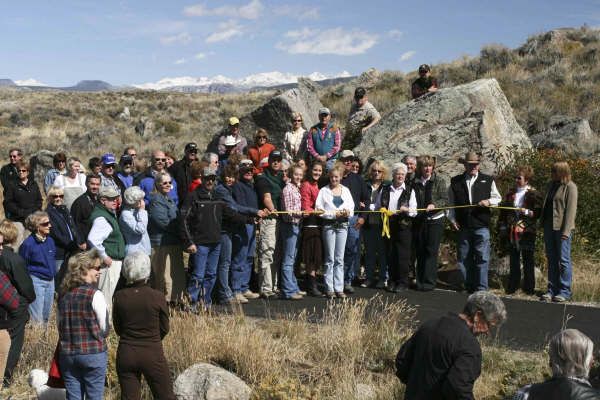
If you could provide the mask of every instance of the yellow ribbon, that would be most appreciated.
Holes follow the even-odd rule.
[[[388,210],[385,208],[380,208],[380,210],[373,212],[378,212],[381,214],[382,222],[382,237],[390,238],[390,229],[389,218],[395,214],[395,212],[393,211]]]

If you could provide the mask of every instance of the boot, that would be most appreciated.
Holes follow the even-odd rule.
[[[312,276],[309,276],[309,281],[308,294],[315,297],[321,297],[322,295],[318,288],[317,283],[316,277]]]

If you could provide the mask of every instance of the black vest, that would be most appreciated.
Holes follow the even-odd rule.
[[[600,399],[600,391],[582,383],[566,378],[554,378],[542,383],[532,385],[529,391],[529,400],[561,400],[565,399],[574,400],[596,400]]]
[[[493,179],[491,176],[479,173],[477,178],[471,189],[472,202],[469,201],[468,191],[465,178],[465,174],[458,175],[452,178],[450,186],[454,199],[454,205],[461,205],[476,204],[483,200],[489,199],[491,195],[491,190]],[[456,220],[461,227],[473,229],[486,227],[489,228],[491,212],[489,208],[485,207],[472,207],[470,208],[461,208],[455,209]]]
[[[412,223],[412,218],[403,213],[401,214],[396,214],[390,217],[390,232],[393,236],[394,231],[398,229],[406,229],[411,227]],[[412,184],[405,181],[405,189],[400,196],[395,208],[398,209],[402,206],[409,207],[410,196],[413,189]],[[388,209],[390,208],[390,196],[391,184],[385,184],[381,190],[381,207]]]

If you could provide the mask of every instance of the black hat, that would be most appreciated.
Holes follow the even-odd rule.
[[[421,64],[423,65],[420,65],[418,71],[420,72],[418,73],[425,72],[430,72],[430,66],[426,64]]]
[[[189,151],[193,150],[197,151],[198,149],[197,144],[194,142],[190,142],[185,145],[185,152],[189,152]]]
[[[133,164],[133,158],[132,156],[128,154],[125,154],[120,157],[119,164],[122,165],[129,164]]]
[[[273,150],[269,155],[268,159],[269,163],[276,159],[280,161],[281,161],[283,157],[281,151],[277,150]]]

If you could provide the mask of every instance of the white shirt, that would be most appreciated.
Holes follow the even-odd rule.
[[[492,179],[490,194],[490,198],[486,200],[488,200],[491,206],[496,206],[500,203],[502,199],[500,194],[498,191],[494,180]],[[469,203],[472,204],[472,187],[478,177],[478,173],[474,176],[468,175],[465,180],[467,185],[468,195],[469,199]],[[448,197],[450,205],[455,205],[454,195],[451,186],[448,189]],[[448,215],[449,220],[453,223],[456,223],[455,213],[455,209],[450,209]]]
[[[97,290],[94,294],[92,301],[92,307],[96,315],[101,333],[101,335],[107,337],[109,329],[108,308],[105,298],[101,290]]]
[[[348,217],[353,216],[355,204],[354,204],[352,196],[348,188],[340,184],[342,202],[338,208],[333,202],[334,195],[329,185],[325,185],[319,192],[316,200],[315,209],[325,211],[321,216],[321,218],[334,220],[336,211],[346,210],[349,212]]]
[[[403,183],[396,189],[393,184],[390,187],[390,195],[388,209],[390,211],[397,211],[396,207],[399,199],[406,188],[405,183]],[[417,214],[417,203],[415,194],[414,190],[411,190],[408,206],[409,210],[408,215],[411,217],[415,217]],[[377,204],[376,209],[381,208],[381,191],[376,202]]]
[[[112,227],[108,221],[103,217],[99,217],[93,220],[93,224],[90,231],[88,235],[88,239],[93,246],[97,248],[102,258],[105,259],[107,256],[103,243],[108,237],[112,231]]]

